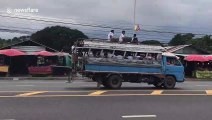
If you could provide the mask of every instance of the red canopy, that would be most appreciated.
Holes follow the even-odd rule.
[[[209,61],[205,56],[201,55],[190,55],[184,58],[186,59],[183,60],[189,61],[193,61],[204,62]]]
[[[41,52],[36,52],[32,54],[34,55],[47,56],[55,56],[55,54],[51,52],[45,51],[39,51]]]
[[[206,56],[207,59],[212,61],[212,55],[208,55],[210,56]]]
[[[0,54],[2,54],[8,56],[16,56],[27,55],[25,53],[15,49],[3,49],[5,50],[0,50]]]

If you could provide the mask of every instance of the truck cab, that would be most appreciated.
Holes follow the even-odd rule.
[[[181,62],[175,57],[169,57],[168,56],[164,57],[165,60],[163,61],[166,61],[165,66],[164,64],[165,69],[164,74],[173,76],[174,78],[175,76],[176,81],[179,82],[183,82],[184,80],[184,68]]]
[[[162,62],[163,69],[163,73],[165,76],[164,82],[163,84],[164,86],[168,86],[168,88],[174,88],[174,87],[177,81],[178,82],[184,82],[185,78],[184,77],[184,67],[180,61],[179,61],[178,57],[173,54],[168,53],[168,56],[167,53],[163,53],[163,59],[162,57],[163,64]]]

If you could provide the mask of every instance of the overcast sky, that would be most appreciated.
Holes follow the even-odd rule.
[[[105,25],[113,27],[126,28],[133,28],[133,16],[134,0],[0,0],[0,14],[12,15],[16,13],[8,14],[7,11],[8,9],[12,10],[17,9],[24,9],[28,8],[33,9],[38,9],[38,12],[32,12],[22,13],[19,17],[23,17],[21,15],[30,16],[34,16],[41,17],[47,19],[55,19],[58,21],[63,20],[76,23]],[[199,33],[212,34],[212,23],[211,25],[212,17],[212,0],[137,0],[136,9],[136,23],[140,25],[142,29],[149,30],[169,31],[174,32],[188,32]],[[0,17],[0,28],[4,28],[24,30],[30,31],[34,32],[47,26],[57,25],[52,23],[16,19]],[[78,26],[68,25],[63,25],[78,29],[84,32],[88,35],[94,37],[106,37],[109,29],[98,28],[94,28]],[[143,39],[160,39],[166,41],[170,39],[174,34],[168,34],[146,33],[141,31],[137,33]],[[20,36],[23,34],[13,33],[6,33],[0,32],[0,38],[11,38],[15,36]],[[131,36],[133,30],[128,30],[126,35]],[[121,30],[115,30],[116,35],[118,37]]]

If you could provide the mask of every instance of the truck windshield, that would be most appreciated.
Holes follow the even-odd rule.
[[[178,58],[172,57],[167,57],[167,65],[177,66],[181,66],[181,64],[179,60],[176,59]]]

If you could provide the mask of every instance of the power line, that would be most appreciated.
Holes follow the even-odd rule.
[[[39,29],[34,29],[30,28],[20,27],[8,26],[0,25],[1,28],[14,28],[21,29],[32,30],[36,30],[37,31]]]
[[[39,21],[44,22],[58,23],[59,25],[59,23],[62,24],[76,25],[80,26],[91,27],[104,28],[117,29],[121,29],[121,30],[123,29],[118,27],[114,27],[106,26],[98,25],[84,24],[78,23],[64,22],[60,21],[46,20],[41,19],[29,18],[24,18],[15,16],[11,16],[5,15],[0,14],[1,17],[13,18],[27,20]],[[125,30],[129,30],[129,28],[125,28]]]
[[[117,27],[113,27],[100,25],[84,24],[80,23],[66,22],[62,21],[46,20],[42,19],[30,18],[25,18],[21,17],[13,16],[4,15],[0,14],[1,17],[14,18],[18,19],[29,20],[36,21],[45,22],[49,23],[49,22],[53,23],[70,25],[74,25],[87,27],[102,28],[115,29],[124,30],[122,29],[127,30],[133,30],[130,28],[125,28]],[[189,33],[179,32],[175,32],[165,31],[153,30],[141,29],[141,31],[148,32],[160,33],[175,34],[187,34]],[[206,35],[208,34],[198,33],[192,33],[195,35]]]
[[[17,33],[28,34],[32,34],[32,32],[28,31],[18,30],[14,30],[10,29],[0,28],[0,31],[4,32]]]

